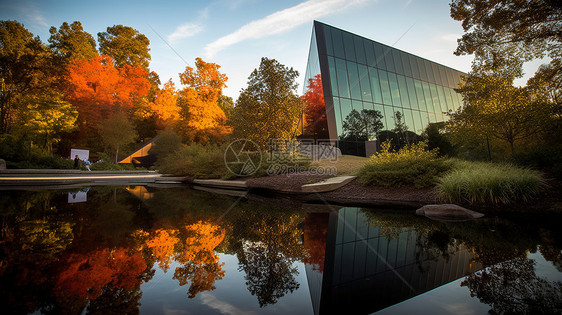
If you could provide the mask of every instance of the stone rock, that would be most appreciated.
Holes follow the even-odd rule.
[[[6,163],[4,159],[0,159],[0,170],[6,170],[7,168]]]
[[[470,210],[460,206],[453,204],[437,204],[435,205],[426,205],[416,210],[416,215],[423,215],[433,220],[444,221],[463,221],[467,220],[476,219],[484,216],[484,214]]]

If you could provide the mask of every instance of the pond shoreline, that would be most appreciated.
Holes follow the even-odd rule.
[[[390,187],[372,186],[364,186],[355,179],[347,179],[340,185],[336,185],[326,191],[319,188],[318,192],[302,189],[306,186],[328,186],[322,184],[335,179],[330,176],[311,174],[306,172],[284,175],[277,175],[254,178],[240,178],[236,180],[213,180],[214,184],[184,176],[179,177],[160,174],[156,171],[97,171],[63,170],[42,170],[38,169],[16,170],[0,170],[0,189],[4,190],[25,188],[38,189],[54,186],[60,188],[71,187],[77,185],[105,185],[109,184],[130,185],[163,184],[185,184],[212,188],[217,187],[216,182],[225,183],[216,193],[227,193],[234,190],[242,191],[256,199],[291,199],[308,203],[374,207],[384,207],[408,209],[415,209],[428,204],[439,204],[447,202],[440,201],[432,188],[417,188],[413,186]],[[505,212],[562,212],[562,182],[555,180],[549,180],[549,189],[536,199],[530,202],[504,206],[460,203],[459,205],[478,211],[486,213]]]

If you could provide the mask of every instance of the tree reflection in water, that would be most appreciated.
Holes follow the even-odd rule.
[[[471,296],[475,296],[479,298],[481,302],[491,305],[490,314],[546,314],[562,312],[562,282],[551,282],[537,276],[535,272],[535,261],[524,257],[518,257],[513,259],[500,263],[468,276],[462,281],[461,286],[466,286],[470,291]]]
[[[150,281],[158,268],[165,272],[173,268],[173,284],[182,286],[190,299],[202,292],[214,290],[219,280],[225,277],[224,265],[216,254],[236,255],[249,292],[255,296],[260,307],[271,306],[299,288],[297,263],[311,264],[314,270],[326,273],[325,259],[328,221],[328,215],[308,214],[298,210],[249,201],[240,202],[230,212],[224,212],[234,201],[228,197],[182,189],[151,190],[151,199],[140,201],[121,188],[109,187],[95,187],[90,190],[87,203],[66,205],[66,192],[24,192],[0,193],[0,305],[7,305],[4,313],[106,313],[111,311],[126,314],[138,313],[142,295],[141,284]],[[548,218],[513,220],[489,218],[472,222],[448,224],[393,211],[365,211],[370,224],[380,229],[381,237],[398,242],[404,231],[414,235],[413,242],[420,257],[413,264],[431,260],[444,260],[461,246],[470,251],[475,263],[491,267],[469,277],[462,283],[480,300],[491,305],[493,312],[547,312],[561,306],[561,283],[551,283],[537,277],[527,253],[536,249],[560,270],[562,265],[562,236],[556,221]]]

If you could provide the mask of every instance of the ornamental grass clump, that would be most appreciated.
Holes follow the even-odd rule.
[[[437,177],[447,171],[448,167],[443,158],[439,158],[436,150],[428,151],[426,141],[415,144],[409,145],[396,152],[391,151],[391,141],[386,141],[381,144],[381,150],[375,155],[371,156],[369,160],[363,167],[358,170],[358,181],[365,185],[377,185],[389,187],[392,186],[414,185],[419,188],[432,186],[436,183]]]
[[[447,202],[455,202],[472,204],[481,203],[487,203],[499,205],[505,204],[509,204],[520,201],[525,202],[530,201],[546,188],[546,183],[540,173],[529,169],[516,167],[508,164],[500,164],[469,162],[463,161],[455,164],[454,170],[440,178],[436,187],[436,191],[440,199]]]

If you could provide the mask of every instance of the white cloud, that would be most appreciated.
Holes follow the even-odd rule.
[[[457,43],[457,39],[461,38],[462,36],[462,35],[450,33],[446,34],[443,34],[440,38],[445,41],[448,41],[452,42]]]
[[[223,314],[239,315],[246,314],[250,314],[254,313],[247,310],[243,310],[227,302],[219,300],[218,298],[211,294],[205,292],[199,294],[200,300],[201,298],[202,303],[212,308],[217,310]]]
[[[194,23],[187,23],[177,27],[175,31],[171,34],[167,36],[168,41],[171,42],[177,41],[177,40],[193,36],[201,32],[204,28],[202,24]]]
[[[253,21],[243,26],[234,32],[218,39],[205,47],[205,53],[208,58],[212,57],[218,52],[232,45],[248,39],[259,39],[271,35],[283,33],[312,20],[346,9],[351,6],[364,2],[364,0],[355,0],[351,1],[345,0],[310,0],[291,7],[274,13],[262,19]]]

